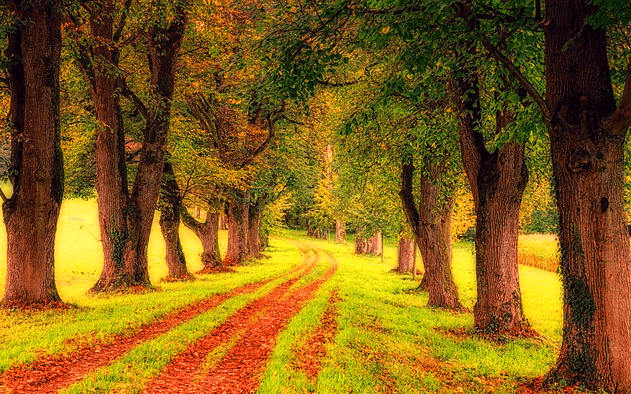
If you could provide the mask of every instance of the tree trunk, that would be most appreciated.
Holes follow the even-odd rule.
[[[368,248],[367,253],[375,255],[380,255],[382,252],[382,233],[379,231],[374,234],[367,240],[368,244]]]
[[[169,161],[165,161],[163,176],[162,191],[160,209],[161,207],[161,213],[159,222],[165,243],[166,251],[166,263],[169,271],[168,275],[168,279],[191,279],[193,278],[188,271],[186,261],[180,240],[179,232],[180,222],[180,212],[184,209],[182,205],[180,189],[175,176],[172,165]]]
[[[368,245],[367,240],[361,237],[357,236],[355,238],[355,254],[366,254]]]
[[[524,146],[515,142],[510,142],[491,153],[486,149],[483,136],[478,129],[481,120],[479,87],[476,71],[469,69],[465,69],[462,77],[455,78],[455,93],[460,117],[459,128],[462,161],[473,195],[477,219],[475,243],[476,257],[477,299],[474,309],[474,320],[476,328],[483,331],[509,333],[520,333],[529,327],[523,313],[518,270],[517,247],[519,208],[528,177],[524,157]],[[509,114],[499,112],[497,116],[496,132],[500,132],[513,119]]]
[[[222,204],[220,198],[209,198],[205,222],[201,223],[196,220],[183,208],[181,212],[183,223],[192,231],[197,235],[201,242],[203,251],[202,250],[201,260],[203,264],[203,269],[198,273],[210,273],[215,272],[222,267],[222,262],[219,247],[218,235],[219,229],[219,221]]]
[[[551,113],[549,132],[560,222],[561,267],[564,290],[564,325],[561,351],[551,377],[584,384],[591,389],[601,388],[613,392],[629,392],[631,388],[631,273],[629,242],[625,227],[624,210],[624,151],[625,137],[630,123],[631,89],[629,75],[618,108],[615,103],[607,57],[606,32],[585,24],[585,19],[597,7],[584,1],[551,0],[546,3],[545,58],[547,81],[546,101]]]
[[[132,285],[133,272],[127,271],[124,262],[124,250],[128,232],[127,220],[128,193],[124,141],[120,104],[116,90],[119,86],[117,79],[112,77],[110,69],[118,67],[119,53],[116,46],[105,44],[114,41],[114,3],[110,0],[102,3],[95,3],[88,7],[91,35],[95,43],[93,47],[83,45],[84,40],[79,39],[79,54],[77,60],[90,89],[90,93],[94,104],[97,121],[96,138],[96,177],[95,181],[103,255],[103,269],[99,280],[92,290],[103,290],[118,286]]]
[[[9,172],[14,194],[2,205],[7,234],[7,273],[3,305],[19,307],[41,306],[61,301],[55,285],[54,266],[54,245],[59,211],[63,195],[63,165],[60,146],[59,111],[59,64],[61,41],[59,2],[36,0],[27,3],[18,1],[8,3],[12,10],[20,20],[8,35],[8,44],[5,54],[9,63],[8,81],[11,95],[10,107],[11,135],[11,167]]]
[[[249,255],[253,257],[259,257],[263,249],[263,243],[261,239],[260,227],[261,217],[266,203],[267,197],[266,195],[258,196],[253,202],[251,198],[248,213],[248,243]]]
[[[416,247],[414,239],[410,238],[403,237],[399,239],[398,246],[397,260],[398,260],[397,272],[402,273],[412,273],[414,268],[416,256]]]
[[[479,192],[479,200],[476,205],[476,269],[478,296],[474,309],[474,317],[477,328],[481,330],[518,332],[529,326],[523,314],[519,281],[517,249],[519,222],[519,209],[527,178],[524,160],[524,146],[511,142],[493,154],[493,159],[482,167],[478,178]]]
[[[254,214],[250,213],[249,215],[248,224],[248,245],[249,255],[253,257],[259,257],[262,251],[262,244],[260,234],[260,223],[261,213],[259,212]],[[252,206],[249,207],[252,209]]]
[[[97,117],[102,125],[97,133],[97,191],[99,199],[99,212],[104,252],[104,268],[92,291],[103,291],[134,286],[149,286],[147,252],[148,242],[161,183],[170,117],[170,110],[175,82],[176,63],[187,21],[185,4],[179,3],[176,8],[177,16],[168,26],[151,27],[147,33],[147,45],[150,62],[152,102],[150,108],[143,108],[146,118],[143,143],[137,172],[131,196],[127,197],[126,180],[121,124],[112,114],[121,114],[118,101],[109,99],[113,78],[106,68],[116,64],[117,56],[111,55],[112,64],[106,64],[101,72],[97,65],[102,62],[98,44],[93,50],[100,59],[92,64],[94,73],[93,96],[97,112]],[[111,42],[112,22],[103,22],[104,18],[111,18],[112,2],[108,1],[92,10],[92,17],[96,30],[92,32],[105,43]],[[103,35],[98,35],[100,24],[105,24]],[[111,45],[104,45],[103,51],[108,51]],[[121,226],[120,221],[125,221],[125,228]],[[102,77],[99,83],[98,75]]]
[[[400,195],[406,217],[413,230],[415,240],[419,247],[425,269],[425,273],[419,289],[429,291],[428,306],[450,309],[462,309],[458,294],[458,290],[453,278],[451,267],[452,256],[451,249],[451,217],[453,205],[451,200],[441,195],[441,185],[439,181],[447,169],[446,162],[433,165],[429,170],[431,178],[425,175],[421,175],[419,206],[416,208],[412,191],[414,167],[410,158],[407,163],[403,164],[401,174],[402,183]]]
[[[249,205],[249,198],[246,192],[238,191],[234,191],[227,201],[228,209],[228,246],[224,262],[227,266],[240,264],[249,256],[248,243],[248,227]]]
[[[336,243],[345,243],[346,241],[346,233],[345,222],[341,220],[336,220],[335,226],[336,224],[335,231]]]
[[[222,230],[228,230],[228,225],[227,216],[226,214],[222,212],[219,217],[219,228]]]

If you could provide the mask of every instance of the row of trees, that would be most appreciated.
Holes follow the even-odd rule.
[[[286,194],[289,187],[304,191],[304,179],[313,180],[314,189],[300,196],[311,195],[322,209],[308,216],[292,215],[313,228],[341,228],[344,222],[367,238],[386,225],[414,238],[423,258],[430,306],[461,309],[451,270],[451,217],[460,182],[466,181],[474,201],[477,293],[474,316],[478,330],[516,334],[530,330],[522,309],[517,263],[520,206],[529,176],[527,164],[541,165],[528,152],[549,149],[558,211],[564,292],[564,335],[559,361],[549,377],[617,391],[631,390],[631,318],[630,253],[624,218],[624,147],[630,121],[631,86],[626,41],[630,13],[625,2],[552,0],[541,2],[346,0],[319,2],[252,2],[239,7],[218,2],[92,0],[65,8],[60,1],[12,1],[3,6],[7,83],[10,92],[11,168],[12,195],[4,197],[3,211],[8,235],[8,271],[4,303],[40,303],[60,301],[54,283],[53,244],[64,184],[60,144],[60,108],[82,108],[81,124],[91,124],[95,137],[93,156],[105,266],[94,291],[149,285],[146,247],[154,211],[158,205],[173,276],[187,272],[177,242],[179,217],[203,240],[205,265],[209,271],[220,265],[216,244],[217,221],[225,202],[229,225],[229,248],[224,262],[235,263],[260,251],[258,224],[262,207]],[[332,102],[336,102],[328,129],[339,130],[345,136],[337,145],[325,137],[314,155],[279,134],[278,123],[294,138],[318,131],[310,119]],[[404,211],[407,226],[397,217],[380,214],[373,201],[358,197],[381,194]],[[277,171],[287,156],[304,160],[306,171]],[[190,216],[184,206],[190,202],[207,207],[205,223]],[[60,103],[60,69],[67,76],[61,81],[78,92]],[[372,178],[356,176],[377,165],[392,169]],[[328,152],[336,152],[350,159],[334,169]],[[335,100],[322,95],[323,87],[341,93]],[[309,118],[291,116],[311,104]]]
[[[11,145],[10,166],[7,173],[13,190],[10,195],[1,194],[8,238],[7,277],[3,305],[21,307],[61,302],[54,281],[54,243],[56,226],[65,186],[71,196],[97,196],[104,268],[92,291],[107,291],[149,285],[147,247],[155,210],[160,210],[160,224],[166,245],[169,275],[176,279],[190,278],[179,240],[180,220],[202,240],[204,271],[212,272],[260,254],[267,240],[261,238],[261,222],[270,227],[287,208],[286,199],[292,175],[281,162],[288,160],[279,144],[288,139],[278,135],[277,125],[288,112],[280,101],[271,100],[256,79],[262,74],[261,63],[239,48],[247,47],[263,14],[260,8],[199,1],[130,1],[98,0],[81,2],[69,7],[59,1],[13,1],[1,6],[4,53],[7,114]],[[223,260],[218,249],[219,217],[226,213],[230,245]],[[203,222],[189,213],[187,206],[202,206],[207,212]],[[270,206],[269,219],[262,219],[262,211]],[[62,146],[67,158],[65,180]]]
[[[287,5],[283,11],[293,14],[292,28],[277,28],[267,49],[281,59],[276,81],[288,96],[305,98],[319,85],[358,86],[361,95],[346,129],[374,143],[386,141],[388,156],[400,162],[402,204],[426,265],[431,305],[458,309],[457,293],[449,270],[448,227],[452,192],[449,173],[456,150],[475,203],[477,296],[474,312],[476,328],[486,331],[516,333],[529,329],[522,307],[517,266],[517,240],[521,200],[529,178],[525,148],[535,140],[548,141],[559,220],[559,236],[564,294],[564,330],[560,356],[549,378],[583,383],[590,387],[625,392],[631,389],[631,328],[631,280],[629,246],[624,213],[624,154],[626,134],[631,121],[629,106],[631,94],[628,39],[629,11],[627,2],[550,0],[544,2],[434,1],[382,1],[344,0]],[[418,170],[421,181],[413,181]]]

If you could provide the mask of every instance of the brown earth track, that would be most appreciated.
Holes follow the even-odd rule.
[[[46,356],[28,364],[17,365],[0,374],[0,392],[6,392],[15,394],[26,393],[36,393],[40,394],[55,393],[75,382],[80,380],[90,373],[116,360],[140,343],[153,338],[217,306],[228,299],[243,294],[252,293],[261,287],[281,277],[293,274],[301,270],[311,270],[303,264],[272,278],[242,286],[225,293],[214,295],[188,305],[181,309],[163,316],[131,333],[115,335],[108,344],[101,342],[94,344],[82,346],[70,354],[59,356],[52,355]]]
[[[332,264],[325,274],[311,283],[296,290],[285,297],[281,294],[273,295],[266,300],[256,303],[251,310],[238,316],[233,314],[234,321],[226,322],[226,327],[221,326],[172,361],[162,374],[146,388],[145,393],[251,393],[256,391],[265,365],[273,349],[277,336],[287,323],[313,295],[320,285],[330,278],[337,268],[336,262],[331,258]],[[224,342],[228,341],[232,333],[245,330],[243,335],[217,365],[207,375],[201,369],[205,356],[214,348]],[[250,318],[257,315],[261,317],[255,320]]]
[[[338,330],[338,325],[337,321],[338,311],[337,303],[341,301],[335,290],[330,293],[327,306],[321,318],[317,327],[313,330],[304,346],[294,351],[297,361],[297,367],[301,370],[311,379],[315,379],[318,375],[321,369],[322,360],[326,355],[326,345],[333,340]]]

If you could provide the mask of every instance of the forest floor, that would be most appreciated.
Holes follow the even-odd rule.
[[[553,366],[560,342],[561,326],[560,284],[556,274],[530,267],[521,267],[520,275],[525,313],[539,336],[531,338],[491,338],[477,336],[473,330],[471,312],[451,312],[427,308],[427,294],[414,291],[419,281],[392,271],[396,258],[395,243],[387,243],[384,257],[355,255],[351,244],[336,244],[289,231],[273,239],[266,258],[250,262],[230,273],[198,275],[194,282],[160,283],[156,278],[165,273],[159,243],[153,243],[149,269],[157,289],[141,294],[86,295],[85,291],[98,275],[98,267],[76,257],[97,255],[99,242],[73,243],[73,252],[58,258],[57,278],[61,295],[71,308],[38,312],[0,311],[0,393],[386,393],[555,393],[586,392],[562,383],[544,390],[532,385]],[[475,270],[471,243],[454,244],[454,273],[464,305],[471,309],[475,298]],[[198,250],[190,247],[186,252],[194,272]],[[66,221],[67,228],[93,225],[89,222]],[[185,247],[194,236],[184,232]],[[225,233],[220,240],[225,248]]]

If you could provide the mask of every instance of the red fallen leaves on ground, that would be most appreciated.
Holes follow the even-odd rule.
[[[329,297],[328,304],[321,319],[316,329],[310,336],[305,345],[300,349],[296,353],[298,368],[303,371],[309,377],[313,379],[320,373],[322,360],[326,357],[326,345],[334,339],[338,329],[337,317],[338,315],[337,304],[340,300],[336,291],[332,291]]]
[[[114,361],[126,353],[136,345],[168,331],[173,328],[218,305],[229,298],[242,294],[249,293],[280,277],[298,271],[300,266],[287,272],[272,278],[242,286],[227,293],[214,295],[184,307],[141,327],[132,333],[114,336],[109,343],[99,342],[91,344],[83,344],[70,354],[58,356],[49,355],[28,364],[16,365],[0,375],[0,390],[5,389],[14,394],[23,393],[54,393],[81,379],[89,373]]]
[[[336,267],[333,267],[319,279],[286,296],[291,285],[311,271],[317,262],[317,258],[313,258],[302,275],[281,285],[265,296],[251,302],[245,307],[239,310],[213,331],[193,344],[188,349],[176,356],[157,379],[150,383],[144,393],[247,393],[255,391],[258,385],[259,375],[272,350],[277,336],[286,323],[301,307],[303,302],[311,297],[320,284],[329,278]],[[205,377],[201,368],[207,355],[218,346],[231,340],[240,331],[243,335],[220,362]]]
[[[290,319],[301,309],[308,300],[312,298],[316,290],[333,275],[337,268],[337,263],[331,258],[332,265],[322,277],[297,290],[279,302],[274,308],[270,308],[262,318],[257,321],[255,326],[247,330],[243,336],[214,369],[202,379],[196,389],[189,392],[239,394],[254,393],[257,389],[267,361],[274,347],[275,342],[281,330],[285,328]]]

